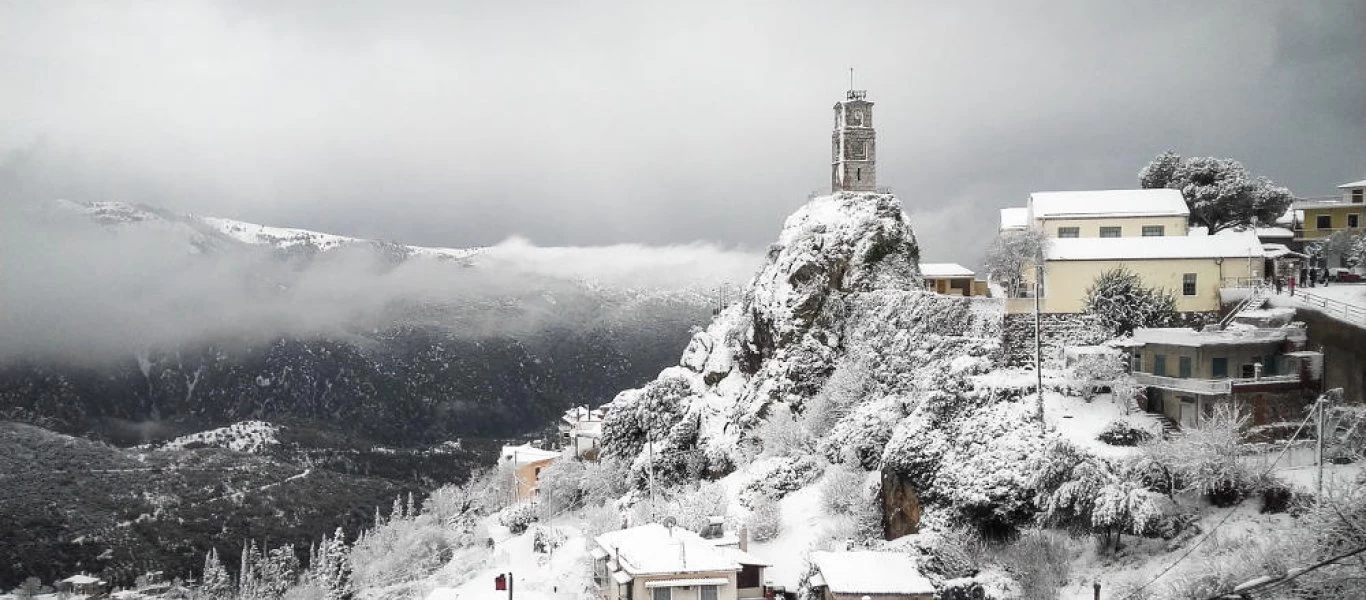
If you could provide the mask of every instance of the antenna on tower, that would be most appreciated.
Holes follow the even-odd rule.
[[[849,71],[849,90],[854,90],[854,68],[850,66]]]

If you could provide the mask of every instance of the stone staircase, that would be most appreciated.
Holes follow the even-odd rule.
[[[1161,430],[1163,438],[1169,438],[1180,431],[1179,425],[1164,414],[1148,412],[1140,407],[1135,398],[1130,398],[1127,408],[1129,416],[1133,417],[1140,422],[1147,421],[1156,424]]]
[[[1255,310],[1263,308],[1267,305],[1270,295],[1270,287],[1263,285],[1252,287],[1248,297],[1238,304],[1223,317],[1219,322],[1219,327],[1222,329],[1226,327],[1231,323],[1241,314],[1246,311]]]

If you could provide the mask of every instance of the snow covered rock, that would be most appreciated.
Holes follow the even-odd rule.
[[[948,372],[979,371],[999,357],[1001,313],[999,303],[923,292],[915,237],[896,196],[871,193],[840,193],[813,200],[790,216],[762,266],[735,303],[720,313],[708,328],[694,335],[677,366],[664,371],[657,380],[639,389],[622,392],[607,406],[604,453],[635,459],[638,473],[648,459],[640,449],[652,438],[656,457],[689,457],[694,467],[716,476],[734,470],[748,432],[766,417],[774,403],[785,403],[797,410],[819,393],[838,365],[875,374],[877,398],[937,384]],[[827,453],[840,454],[850,451],[866,465],[876,462],[898,415],[872,415],[872,409],[854,413],[855,421],[837,428],[841,439],[823,445]],[[870,440],[851,439],[864,431],[858,424],[875,422]],[[667,386],[672,407],[661,408],[660,386]]]

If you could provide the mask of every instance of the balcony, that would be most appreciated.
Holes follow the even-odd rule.
[[[1227,395],[1235,392],[1250,391],[1266,386],[1277,386],[1289,384],[1299,384],[1301,379],[1299,374],[1280,375],[1245,378],[1202,379],[1192,378],[1178,378],[1154,375],[1149,373],[1134,372],[1132,377],[1139,385],[1199,395]]]

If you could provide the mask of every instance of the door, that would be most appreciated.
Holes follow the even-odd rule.
[[[1180,425],[1183,429],[1190,428],[1194,428],[1198,422],[1198,408],[1196,399],[1192,397],[1182,396],[1180,399]]]

